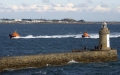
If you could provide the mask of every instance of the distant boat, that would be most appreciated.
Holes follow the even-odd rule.
[[[16,32],[18,31],[15,31],[11,34],[9,34],[10,39],[11,38],[16,38],[21,36]]]
[[[84,38],[89,38],[90,37],[88,33],[86,32],[84,32],[82,36]]]

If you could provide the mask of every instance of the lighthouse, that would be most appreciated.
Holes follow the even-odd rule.
[[[102,24],[101,30],[99,32],[99,46],[100,50],[111,50],[110,45],[110,39],[109,38],[110,30],[108,30],[107,25],[106,21],[105,23],[104,21]]]

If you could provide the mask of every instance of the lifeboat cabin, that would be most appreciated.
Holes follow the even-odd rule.
[[[15,31],[11,34],[9,34],[10,39],[11,38],[20,37],[20,35]]]
[[[82,36],[84,38],[89,38],[90,37],[88,33],[86,32],[84,32]]]

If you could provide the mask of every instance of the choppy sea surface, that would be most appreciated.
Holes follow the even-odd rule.
[[[99,30],[101,29],[101,25],[100,24],[96,25],[88,25],[70,24],[1,24],[0,27],[0,57],[16,56],[27,55],[41,54],[52,53],[70,52],[74,49],[83,49],[86,45],[87,49],[95,48],[93,47],[96,45],[98,45],[99,39]],[[108,27],[110,31],[110,45],[112,48],[116,48],[118,53],[118,60],[113,62],[114,61],[103,62],[85,63],[79,63],[75,61],[72,60],[68,62],[69,63],[63,66],[50,66],[42,68],[27,68],[20,70],[13,70],[15,69],[7,70],[5,71],[0,73],[0,75],[120,75],[120,32],[120,25],[108,25]],[[14,39],[10,39],[8,35],[14,31],[17,31],[21,36],[21,37]],[[86,31],[89,33],[90,37],[91,38],[82,38],[81,35]]]

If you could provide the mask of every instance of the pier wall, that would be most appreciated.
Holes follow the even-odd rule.
[[[94,62],[101,62],[112,61],[116,61],[117,59],[117,50],[108,50],[106,51],[91,51],[75,52],[63,53],[47,54],[34,55],[24,56],[20,56],[6,57],[0,58],[0,72],[5,71],[3,70],[15,69],[19,69],[31,67],[37,67],[39,68],[49,66],[49,65],[54,66],[64,65],[68,64],[69,61],[73,60],[77,62],[85,63]]]

